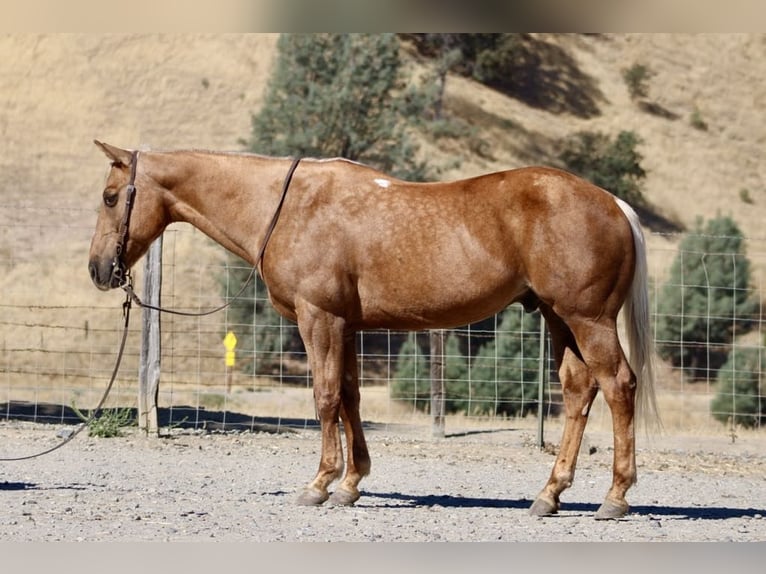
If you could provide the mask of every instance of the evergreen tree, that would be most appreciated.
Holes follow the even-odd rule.
[[[390,394],[392,399],[412,404],[416,409],[426,411],[430,408],[430,395],[431,389],[429,365],[425,354],[419,345],[417,332],[409,332],[398,353],[393,379],[390,385]]]
[[[394,378],[391,384],[391,395],[393,399],[413,404],[415,408],[426,412],[430,411],[431,401],[430,355],[417,345],[417,333],[411,332],[399,351]],[[444,368],[445,412],[455,412],[462,409],[458,398],[463,396],[468,369],[466,358],[461,352],[457,335],[453,332],[447,332],[445,339],[443,352]],[[458,397],[457,403],[454,397]]]
[[[445,411],[450,413],[463,412],[472,415],[524,415],[537,409],[538,399],[539,345],[540,313],[525,314],[520,306],[511,306],[495,318],[500,321],[494,339],[483,344],[470,367],[465,356],[460,349],[460,342],[455,333],[449,333],[444,344]],[[413,404],[416,408],[427,412],[430,408],[430,366],[428,354],[417,346],[415,334],[411,333],[400,349],[391,394],[392,398]]]
[[[763,348],[746,348],[733,350],[724,364],[718,372],[717,381],[717,392],[711,403],[711,412],[715,419],[727,424],[735,424],[750,428],[762,426],[766,421],[766,389],[761,380],[761,374],[764,364]]]
[[[758,303],[750,294],[748,287],[750,276],[750,262],[746,256],[743,235],[732,218],[725,216],[719,216],[710,220],[703,226],[702,218],[698,218],[694,230],[681,241],[678,253],[671,266],[669,279],[663,286],[658,305],[657,336],[659,354],[677,367],[686,368],[693,378],[704,378],[724,363],[734,337],[750,331],[753,327]]]
[[[470,385],[459,404],[460,408],[471,414],[495,414],[523,416],[537,408],[538,396],[540,313],[526,314],[520,306],[514,305],[504,311],[494,340],[482,346],[471,367]]]
[[[401,93],[405,85],[399,57],[399,42],[395,34],[284,34],[279,38],[276,67],[269,84],[263,109],[253,119],[253,130],[249,145],[252,151],[269,155],[329,157],[341,157],[366,163],[393,175],[411,180],[423,180],[429,177],[426,163],[416,159],[417,147],[408,135],[401,113],[406,106]]]
[[[467,395],[468,363],[466,358],[461,351],[458,337],[454,332],[450,332],[447,336],[444,345],[444,386],[445,412],[459,412],[464,410],[463,399]]]
[[[621,131],[614,140],[600,132],[582,131],[567,139],[560,157],[567,169],[605,189],[629,203],[640,204],[644,202],[640,182],[647,176],[640,164],[642,157],[636,148],[642,141],[633,131]]]

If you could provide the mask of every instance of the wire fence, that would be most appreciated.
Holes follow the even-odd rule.
[[[764,273],[766,269],[765,239],[744,239],[744,254],[680,249],[678,237],[650,235],[649,257],[652,316],[659,357],[657,391],[664,424],[668,432],[733,434],[740,427],[760,428],[764,422],[766,391],[762,382]],[[99,293],[88,283],[83,245],[87,245],[90,229],[78,229],[76,286],[70,278],[72,265],[68,259],[45,269],[38,267],[38,253],[6,248],[0,252],[0,266],[5,272],[0,329],[0,419],[66,424],[80,421],[76,409],[86,410],[96,405],[112,370],[123,323],[120,292]],[[296,326],[274,314],[261,288],[247,303],[257,311],[249,316],[236,306],[207,317],[163,316],[161,331],[160,424],[212,429],[258,429],[265,425],[311,427],[316,425],[309,367]],[[445,403],[449,426],[518,425],[537,418],[540,347],[539,313],[525,314],[520,306],[512,306],[497,316],[444,333]],[[363,332],[357,338],[363,418],[367,423],[430,426],[429,339],[427,333]],[[194,229],[182,225],[168,230],[164,240],[162,306],[195,310],[214,308],[237,289],[244,269]],[[136,408],[140,321],[134,320],[110,408]],[[543,412],[547,419],[559,419],[563,410],[561,387],[548,352]],[[591,412],[592,423],[611,427],[608,410],[599,397]],[[692,262],[703,270],[699,276],[690,271],[674,276],[672,266]],[[230,332],[238,339],[233,358],[223,340]],[[713,269],[733,269],[728,275]],[[702,292],[703,306],[695,302]]]

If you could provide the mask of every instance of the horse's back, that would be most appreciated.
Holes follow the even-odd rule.
[[[364,328],[403,326],[413,328],[462,325],[482,318],[530,296],[562,303],[569,293],[592,289],[605,293],[620,281],[616,270],[632,252],[629,226],[611,194],[567,172],[545,167],[522,168],[444,183],[413,183],[397,179],[356,163],[341,162],[316,163],[304,187],[297,191],[300,217],[295,219],[285,250],[293,251],[271,272],[293,278],[312,270],[313,278],[303,283],[316,300],[329,301],[337,313],[353,313],[353,322]]]

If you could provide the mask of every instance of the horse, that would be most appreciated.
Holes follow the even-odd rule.
[[[625,495],[636,480],[635,423],[641,416],[652,422],[656,415],[652,366],[653,343],[650,332],[645,241],[636,211],[609,192],[569,172],[546,166],[523,167],[449,182],[408,182],[344,158],[278,158],[249,153],[191,150],[133,151],[94,141],[111,162],[90,247],[88,268],[92,280],[101,291],[122,286],[127,272],[171,222],[187,222],[257,268],[277,312],[297,325],[306,349],[313,381],[313,394],[321,431],[321,452],[317,474],[298,494],[295,502],[302,505],[352,505],[360,498],[359,483],[372,469],[362,423],[355,337],[359,330],[419,330],[452,328],[482,320],[518,301],[528,312],[539,309],[547,324],[563,393],[565,420],[559,451],[549,478],[528,511],[539,517],[557,513],[561,494],[571,484],[591,405],[601,389],[613,417],[613,481],[594,518],[620,518],[630,510]],[[617,316],[624,310],[630,362],[618,338]],[[344,462],[341,420],[348,452]],[[328,487],[341,480],[331,494]]]

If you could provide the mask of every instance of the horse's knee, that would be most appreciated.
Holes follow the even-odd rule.
[[[337,419],[339,415],[341,406],[341,398],[340,393],[318,388],[315,382],[314,393],[315,407],[320,420],[328,420]]]

